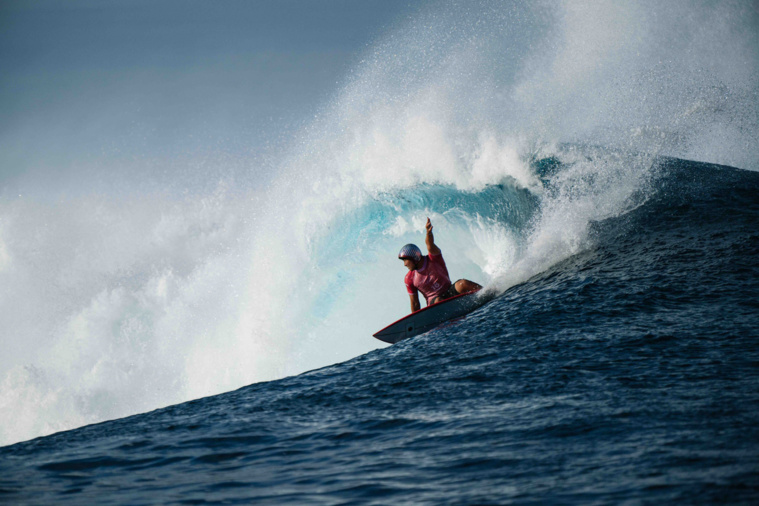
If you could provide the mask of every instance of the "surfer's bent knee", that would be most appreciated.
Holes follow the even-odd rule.
[[[453,285],[458,294],[468,293],[469,292],[478,290],[482,288],[482,286],[476,283],[463,278],[456,281]]]

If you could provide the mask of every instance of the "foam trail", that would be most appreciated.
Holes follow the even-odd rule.
[[[257,379],[243,368],[230,368],[226,355],[245,348],[248,339],[239,330],[245,286],[236,275],[247,270],[246,245],[249,240],[242,217],[252,215],[247,203],[230,200],[222,189],[202,200],[181,202],[148,197],[133,201],[110,201],[96,197],[48,204],[21,200],[2,205],[4,247],[7,253],[3,275],[6,289],[1,292],[4,348],[15,352],[3,356],[2,411],[4,440],[27,437],[68,428],[83,423],[122,416]]]
[[[189,196],[146,191],[99,198],[82,187],[71,199],[3,198],[0,205],[0,323],[3,353],[0,362],[0,444],[126,415],[345,360],[382,344],[368,336],[409,309],[396,249],[406,242],[420,242],[424,220],[430,215],[453,276],[483,281],[493,290],[502,291],[592,244],[588,232],[591,222],[625,213],[643,201],[657,174],[650,155],[659,153],[758,169],[757,14],[744,2],[673,4],[598,1],[591,5],[484,2],[432,4],[367,51],[349,79],[274,165],[277,171],[263,190],[202,187]],[[536,169],[535,160],[555,158],[562,169],[547,177]]]

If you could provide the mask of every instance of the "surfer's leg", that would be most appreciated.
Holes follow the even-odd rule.
[[[429,305],[446,300],[459,294],[456,289],[453,283],[442,295],[433,298],[429,300]]]
[[[482,286],[476,283],[466,279],[460,279],[455,282],[454,286],[456,291],[460,294],[462,294],[478,290],[482,288]]]

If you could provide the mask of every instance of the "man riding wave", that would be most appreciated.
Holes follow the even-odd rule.
[[[407,244],[401,250],[398,256],[409,270],[405,278],[405,282],[410,299],[412,312],[420,310],[420,302],[418,293],[421,291],[424,296],[428,306],[458,295],[479,290],[482,286],[466,279],[459,279],[453,284],[450,280],[447,268],[440,249],[434,242],[434,237],[432,233],[433,225],[428,217],[425,227],[426,231],[425,243],[428,251],[428,256],[423,256],[419,247],[413,244]]]

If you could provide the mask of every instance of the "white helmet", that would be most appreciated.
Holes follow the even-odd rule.
[[[406,244],[400,251],[398,255],[398,259],[410,259],[416,262],[421,261],[422,257],[422,253],[418,246],[411,244]]]

